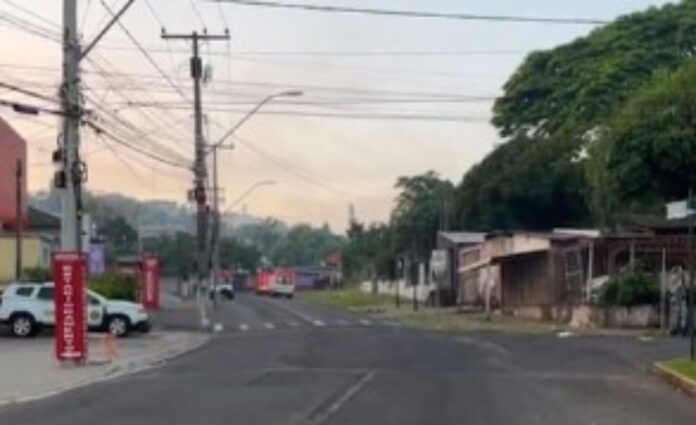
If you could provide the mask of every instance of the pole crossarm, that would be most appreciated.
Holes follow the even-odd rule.
[[[112,18],[106,25],[95,37],[87,46],[82,52],[79,59],[81,60],[84,59],[95,46],[118,21],[124,13],[128,10],[135,0],[128,0],[126,4],[122,6],[122,7],[118,12],[114,14],[108,7],[103,0],[102,3],[109,13],[112,14]]]

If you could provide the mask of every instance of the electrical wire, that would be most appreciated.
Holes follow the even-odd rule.
[[[352,194],[328,185],[321,180],[315,179],[309,176],[295,167],[287,165],[280,159],[250,142],[236,135],[232,136],[239,143],[263,159],[281,169],[308,183],[340,197],[352,196]]]
[[[133,35],[123,23],[119,20],[117,23],[122,30],[148,61],[169,84],[186,100],[190,102],[188,97],[181,88],[176,85],[167,74]],[[116,16],[110,7],[106,4],[105,0],[100,0],[103,6],[112,16]]]
[[[98,124],[92,120],[88,120],[84,122],[87,125],[98,134],[108,138],[114,142],[152,160],[175,168],[190,169],[189,165],[185,163],[174,161],[163,157],[143,149],[138,146],[125,141],[111,132],[105,129],[102,125]]]
[[[476,21],[527,23],[560,24],[585,25],[600,25],[610,23],[607,21],[598,19],[578,18],[562,18],[519,16],[487,15],[464,13],[446,13],[426,11],[413,11],[366,8],[322,5],[298,3],[284,3],[273,1],[245,0],[207,0],[244,6],[249,6],[271,8],[294,9],[316,12],[357,14],[412,18],[425,18]]]

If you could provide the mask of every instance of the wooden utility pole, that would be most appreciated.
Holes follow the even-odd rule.
[[[162,39],[190,40],[192,44],[192,55],[190,63],[191,76],[194,82],[194,134],[195,156],[193,169],[194,173],[194,188],[190,197],[196,202],[197,212],[197,237],[196,264],[197,280],[196,284],[197,292],[197,299],[200,315],[201,327],[208,327],[209,321],[206,315],[202,291],[203,284],[208,276],[209,266],[208,243],[209,239],[208,234],[209,229],[208,222],[209,216],[205,184],[208,174],[206,160],[206,145],[203,133],[203,120],[201,94],[201,81],[203,73],[203,68],[199,53],[199,41],[228,40],[230,36],[227,32],[223,35],[211,35],[206,33],[200,34],[195,31],[191,34],[167,34],[163,32]]]
[[[16,251],[15,278],[18,282],[22,276],[22,270],[23,266],[22,262],[23,238],[23,216],[22,212],[23,196],[23,164],[21,159],[18,159],[16,165],[16,219],[15,223],[16,229],[15,235],[16,239]]]

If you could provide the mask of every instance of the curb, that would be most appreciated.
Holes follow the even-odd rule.
[[[121,365],[113,366],[92,377],[82,379],[54,388],[50,390],[26,396],[21,396],[0,400],[0,407],[19,404],[43,399],[58,395],[65,392],[81,388],[90,385],[126,376],[152,368],[159,366],[174,358],[194,351],[211,341],[211,335],[206,335],[198,341],[193,342],[176,349],[171,348],[163,352],[148,358],[136,359]]]
[[[655,362],[653,365],[653,369],[655,373],[668,383],[673,386],[692,397],[696,397],[696,381],[678,374],[659,362]]]

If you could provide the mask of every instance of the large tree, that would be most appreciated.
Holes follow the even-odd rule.
[[[399,178],[395,186],[399,192],[396,199],[396,204],[391,216],[392,235],[394,239],[394,247],[396,251],[404,254],[408,253],[424,259],[429,258],[430,253],[435,246],[437,231],[446,229],[452,214],[454,187],[452,183],[439,177],[435,172],[430,171],[420,175]]]
[[[670,4],[620,18],[615,22],[595,30],[589,35],[551,50],[532,53],[504,86],[504,95],[496,101],[494,109],[494,123],[504,137],[535,133],[543,136],[565,132],[575,136],[584,136],[604,121],[607,115],[629,98],[634,91],[660,69],[673,69],[696,53],[696,0],[685,0],[676,5]]]
[[[637,92],[633,98],[611,118],[590,151],[591,157],[588,168],[595,195],[595,205],[606,222],[617,211],[657,212],[663,208],[665,202],[684,198],[690,189],[696,186],[696,60],[691,59],[674,72],[662,72]]]
[[[530,138],[520,136],[499,147],[479,164],[467,173],[457,191],[457,216],[462,227],[471,230],[484,230],[528,229],[543,230],[560,226],[577,226],[587,224],[588,212],[585,200],[585,181],[583,168],[573,146],[573,141],[568,139]]]
[[[675,5],[671,4],[624,17],[568,44],[546,51],[532,53],[504,86],[504,94],[495,102],[493,122],[505,140],[488,157],[465,175],[459,188],[458,205],[460,227],[486,230],[500,228],[526,228],[547,229],[557,225],[581,225],[591,222],[589,199],[607,201],[607,196],[599,196],[597,191],[607,191],[606,186],[590,185],[582,175],[589,145],[595,141],[610,117],[658,72],[674,70],[696,53],[696,0],[685,0]],[[599,174],[592,174],[590,179],[596,179]]]

